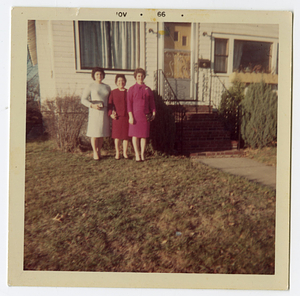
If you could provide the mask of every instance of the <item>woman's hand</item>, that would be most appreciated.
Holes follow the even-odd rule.
[[[109,116],[114,120],[118,119],[117,118],[117,113],[113,110],[111,115]]]
[[[155,115],[157,114],[153,113],[150,119],[150,121],[153,121],[155,119]]]
[[[89,106],[93,109],[100,110],[104,107],[103,106],[100,102],[100,104],[92,104]]]
[[[129,123],[133,125],[134,123],[134,118],[133,117],[129,117]]]
[[[129,124],[133,124],[132,125],[134,124],[134,120],[132,112],[128,112],[129,118]]]

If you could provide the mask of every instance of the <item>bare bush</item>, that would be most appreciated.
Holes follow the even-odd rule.
[[[64,95],[66,96],[57,97],[53,100],[47,100],[43,105],[43,110],[42,110],[47,133],[49,134],[51,138],[55,140],[59,149],[63,151],[70,152],[74,151],[78,147],[79,143],[79,138],[81,129],[83,124],[87,117],[87,112],[85,107],[81,104],[79,96],[69,95]]]

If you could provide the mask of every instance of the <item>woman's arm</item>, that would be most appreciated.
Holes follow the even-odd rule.
[[[83,92],[81,99],[81,103],[88,108],[91,108],[99,110],[102,108],[97,104],[92,104],[89,99],[91,94],[91,92],[90,85],[86,87]]]
[[[133,110],[133,100],[132,89],[130,88],[127,93],[127,110],[129,117],[129,123],[132,124],[134,123]]]
[[[89,108],[90,108],[91,102],[90,103],[89,98],[91,93],[90,86],[88,86],[84,89],[81,99],[81,103],[85,106]]]
[[[108,117],[109,115],[112,119],[116,119],[116,115],[114,103],[113,92],[110,92],[108,103]]]
[[[134,124],[134,120],[133,113],[132,112],[128,112],[129,116],[129,122],[130,124]]]

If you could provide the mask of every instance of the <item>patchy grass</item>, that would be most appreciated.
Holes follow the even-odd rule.
[[[54,145],[49,141],[27,143],[26,172],[24,270],[91,271],[192,273],[257,274],[274,274],[275,250],[275,192],[270,189],[200,164],[192,164],[188,158],[180,157],[152,157],[142,163],[123,159],[116,161],[113,156],[113,152],[108,151],[100,162],[93,161],[89,153],[65,153],[56,150]]]
[[[276,166],[277,147],[265,147],[261,149],[250,149],[252,148],[245,149],[245,156],[248,158],[253,159],[257,161],[265,164],[271,166]]]

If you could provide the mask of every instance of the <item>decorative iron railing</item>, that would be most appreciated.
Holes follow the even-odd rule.
[[[221,77],[211,72],[210,69],[200,69],[199,74],[199,101],[204,103],[205,101],[210,106],[214,108],[218,108],[220,104],[222,96],[222,95],[226,90],[225,85],[225,81],[224,77]]]
[[[240,150],[241,144],[241,103],[237,101],[233,94],[227,89],[224,82],[222,82],[220,78],[216,75],[215,74],[214,78],[218,78],[219,82],[223,87],[221,95],[221,99],[224,92],[227,95],[225,96],[230,98],[230,100],[226,100],[222,103],[221,108],[220,110],[219,108],[219,113],[224,122],[225,127],[230,133],[231,140],[237,141],[237,146],[238,150]],[[221,101],[218,103],[221,104]]]
[[[185,108],[181,105],[179,100],[177,96],[169,82],[167,77],[163,70],[160,69],[155,72],[155,84],[157,92],[162,98],[166,105],[168,105],[172,111],[175,119],[176,129],[176,142],[175,144],[180,153],[183,151],[183,122],[185,115]]]

